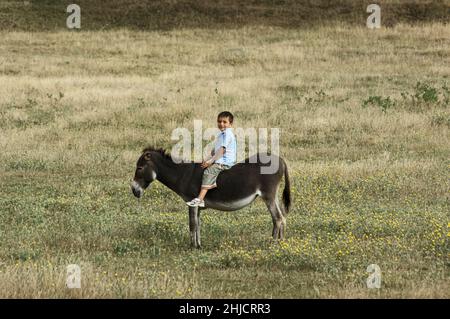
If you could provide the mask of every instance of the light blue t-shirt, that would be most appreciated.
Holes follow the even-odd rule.
[[[220,132],[217,136],[214,149],[216,153],[221,147],[225,147],[225,152],[223,156],[219,159],[214,162],[216,163],[231,166],[236,163],[236,154],[237,150],[236,139],[234,134],[232,128],[228,128]]]

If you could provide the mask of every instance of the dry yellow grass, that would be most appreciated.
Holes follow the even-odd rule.
[[[448,298],[448,215],[450,112],[444,101],[450,74],[450,28],[437,23],[420,26],[398,25],[394,28],[372,31],[362,27],[343,25],[296,30],[271,27],[247,27],[225,30],[188,29],[159,32],[143,32],[126,30],[66,32],[0,32],[0,297],[77,297],[88,298],[121,297],[313,297],[353,297]],[[170,134],[175,127],[192,128],[194,118],[213,128],[216,114],[226,108],[235,114],[237,127],[279,127],[281,131],[281,155],[287,159],[293,178],[294,208],[288,219],[288,239],[286,246],[274,247],[269,243],[270,219],[261,202],[236,214],[205,213],[203,217],[204,249],[200,252],[189,251],[185,204],[161,186],[154,186],[139,204],[131,196],[128,186],[138,154],[147,143],[170,147]],[[76,292],[65,289],[65,266],[71,262],[82,265],[82,290]],[[365,288],[366,266],[378,262],[383,270],[383,288],[376,292]],[[417,93],[416,82],[427,83],[438,90],[438,102],[421,101],[416,106],[409,95]],[[389,97],[397,103],[385,111],[378,105],[361,106],[371,96]]]

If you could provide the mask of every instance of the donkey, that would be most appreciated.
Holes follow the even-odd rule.
[[[257,154],[252,157],[236,164],[229,169],[221,172],[216,180],[217,188],[209,190],[205,198],[205,207],[189,207],[189,222],[191,242],[192,247],[201,248],[200,229],[200,211],[209,208],[225,211],[233,211],[241,209],[250,204],[259,196],[263,199],[272,217],[273,225],[272,235],[274,240],[283,239],[286,228],[286,217],[291,204],[290,183],[287,165],[283,159],[275,155]],[[140,198],[147,187],[156,179],[180,196],[185,202],[195,197],[200,189],[203,171],[199,163],[175,163],[167,152],[163,149],[151,147],[146,147],[137,161],[137,166],[131,188],[135,197]],[[261,174],[261,167],[270,165],[278,159],[278,168],[274,174]],[[280,208],[277,195],[277,190],[284,174],[285,184],[282,196],[284,209]]]

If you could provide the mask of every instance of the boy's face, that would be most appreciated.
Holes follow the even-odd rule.
[[[231,124],[228,117],[221,117],[217,119],[217,123],[218,127],[221,131],[225,130],[227,128],[231,127],[232,123]]]

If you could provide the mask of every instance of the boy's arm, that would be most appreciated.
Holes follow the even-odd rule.
[[[207,162],[212,159],[215,154],[215,153],[214,149],[212,149],[209,156],[204,159],[203,162]]]
[[[221,144],[222,144],[218,151],[214,153],[214,151],[213,149],[211,153],[212,157],[209,160],[205,161],[202,165],[204,168],[211,165],[212,164],[217,160],[221,158],[225,153],[226,148],[231,142],[231,138],[230,134],[225,134],[225,136]]]
[[[213,156],[208,160],[205,162],[209,164],[215,163],[214,162],[222,157],[225,152],[225,147],[220,147],[217,152],[213,155],[214,152],[213,150],[211,153]]]

